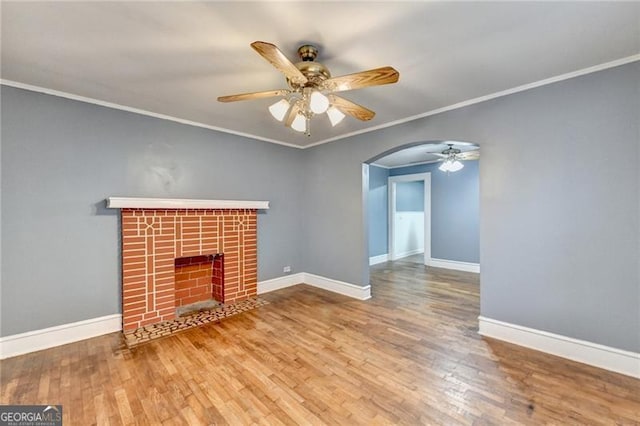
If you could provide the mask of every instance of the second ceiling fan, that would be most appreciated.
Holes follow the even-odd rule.
[[[374,116],[375,112],[333,93],[368,87],[396,83],[400,74],[393,68],[388,66],[332,78],[328,68],[316,61],[318,50],[315,46],[307,44],[299,47],[298,52],[301,61],[294,64],[273,44],[261,41],[251,42],[251,47],[283,74],[286,78],[288,88],[217,97],[219,102],[229,102],[282,96],[282,99],[269,107],[271,114],[286,126],[310,136],[310,120],[314,115],[326,112],[333,126],[337,124],[347,115],[363,121],[371,120]]]
[[[438,169],[444,172],[455,172],[461,170],[465,165],[460,161],[471,160],[479,160],[479,150],[475,149],[463,152],[461,149],[455,148],[453,143],[447,143],[448,148],[439,153],[431,153],[431,154],[441,158],[438,160],[443,162]]]

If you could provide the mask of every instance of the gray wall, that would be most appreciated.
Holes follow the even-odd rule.
[[[302,235],[306,244],[304,264],[306,271],[360,285],[368,283],[366,220],[361,164],[390,149],[412,142],[430,140],[461,140],[479,143],[481,147],[480,200],[481,315],[491,318],[628,350],[640,351],[640,285],[639,168],[640,64],[636,62],[385,129],[314,147],[308,153],[303,209],[312,219]]]
[[[401,212],[424,212],[424,181],[417,181],[415,182],[398,182],[396,185],[396,211]]]
[[[481,314],[487,317],[633,351],[640,351],[640,166],[640,86],[640,66],[637,62],[302,151],[11,88],[2,87],[2,336],[119,312],[118,216],[102,208],[102,199],[111,195],[269,199],[273,208],[259,217],[259,279],[281,276],[282,266],[362,285],[369,283],[367,224],[368,175],[363,176],[363,163],[383,152],[408,143],[429,140],[466,140],[481,144],[480,198]]]
[[[371,165],[369,169],[368,213],[369,257],[386,254],[388,251],[388,184],[389,170],[384,168]]]
[[[391,169],[388,174],[392,176],[430,172],[431,176],[431,252],[432,258],[477,263],[479,259],[479,167],[479,161],[463,161],[465,167],[459,171],[452,173],[448,173],[438,170],[440,163],[425,164]]]
[[[283,265],[291,265],[294,271],[302,271],[298,245],[302,216],[298,214],[302,187],[299,182],[304,165],[304,151],[280,146],[102,107],[2,86],[2,272],[2,336],[120,312],[120,268],[119,211],[104,209],[104,199],[109,196],[136,196],[190,198],[270,200],[272,209],[260,213],[258,219],[258,246],[259,280],[281,276]]]

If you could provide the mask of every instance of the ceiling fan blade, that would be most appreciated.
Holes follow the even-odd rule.
[[[291,127],[292,124],[297,115],[300,110],[299,104],[295,103],[290,109],[284,124],[285,124],[286,127]]]
[[[365,121],[369,121],[375,116],[375,112],[353,102],[341,97],[331,94],[328,97],[331,105],[335,107],[342,112],[347,115],[349,115],[359,120]]]
[[[285,89],[280,89],[278,90],[265,91],[259,92],[255,92],[240,94],[217,97],[218,102],[232,102],[246,100],[258,99],[279,96],[283,96],[288,95],[289,91]]]
[[[477,150],[473,150],[475,151],[470,151],[464,152],[457,156],[462,160],[475,160],[479,159],[480,155],[479,151]]]
[[[389,84],[397,82],[399,78],[399,72],[390,66],[370,70],[328,79],[322,82],[320,86],[321,89],[332,91],[344,91],[357,89],[365,87]]]
[[[449,157],[449,156],[444,154],[432,152],[429,153],[429,154],[439,157],[443,159],[445,159]]]
[[[251,42],[251,47],[259,53],[264,58],[287,77],[292,83],[302,85],[308,81],[304,74],[273,44],[260,41]]]

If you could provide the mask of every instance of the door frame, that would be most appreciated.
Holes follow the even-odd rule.
[[[388,176],[388,248],[389,260],[395,260],[395,249],[394,245],[395,229],[396,203],[396,184],[400,182],[405,182],[424,181],[424,258],[423,262],[426,266],[431,260],[431,172],[425,173],[421,173],[393,176]]]

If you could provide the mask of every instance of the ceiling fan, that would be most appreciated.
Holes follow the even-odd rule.
[[[310,120],[314,115],[326,113],[332,125],[336,125],[347,115],[363,121],[371,120],[374,116],[375,112],[333,93],[393,83],[399,80],[399,72],[388,66],[332,78],[327,67],[315,61],[319,51],[315,46],[307,44],[299,47],[297,52],[301,61],[294,64],[273,44],[261,41],[252,42],[250,46],[286,77],[288,88],[217,97],[219,102],[228,102],[275,97],[283,98],[269,107],[270,113],[279,121],[283,121],[286,126],[310,136]]]
[[[453,144],[449,143],[448,148],[439,153],[434,153],[432,154],[442,159],[438,160],[444,162],[437,168],[440,170],[446,172],[455,172],[461,170],[465,165],[459,160],[477,160],[479,157],[479,151],[477,150],[463,152],[459,149],[453,148]]]

